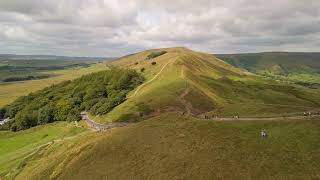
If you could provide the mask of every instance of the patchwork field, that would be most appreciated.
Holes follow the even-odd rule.
[[[30,93],[61,82],[63,81],[70,80],[80,77],[83,75],[87,74],[108,69],[104,64],[100,63],[99,63],[86,68],[74,69],[60,70],[54,71],[50,71],[51,77],[44,79],[26,81],[22,81],[9,83],[1,83],[0,86],[0,107],[10,103],[14,101],[18,97],[26,95]]]

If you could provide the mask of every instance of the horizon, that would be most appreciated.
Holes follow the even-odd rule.
[[[80,58],[118,58],[132,54],[133,54],[145,51],[159,49],[165,49],[163,48],[156,48],[152,49],[147,49],[140,51],[134,52],[130,52],[127,54],[123,54],[119,56],[76,56],[78,55],[73,56],[63,55],[45,54],[4,54],[0,53],[0,56],[3,55],[23,56],[50,56],[61,57]],[[271,53],[320,53],[320,51],[281,51],[266,51],[250,52],[232,53],[217,53],[202,51],[198,51],[201,52],[202,52],[213,55],[225,55],[244,54],[252,54]],[[171,48],[175,48],[173,47],[168,47]],[[189,47],[188,49],[190,49]],[[191,50],[193,50],[192,48]]]

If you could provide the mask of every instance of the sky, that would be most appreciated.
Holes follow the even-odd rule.
[[[234,53],[276,51],[311,51],[316,52],[320,51],[320,0],[315,0],[0,0],[0,54],[44,54],[74,56],[97,56],[114,57],[154,48],[183,46],[194,50],[208,52],[216,54],[221,53]]]

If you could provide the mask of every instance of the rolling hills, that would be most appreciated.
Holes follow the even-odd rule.
[[[292,52],[267,52],[263,53],[258,53],[236,54],[219,54],[215,56],[237,67],[245,69],[249,71],[257,74],[275,78],[297,82],[301,82],[312,83],[320,84],[320,53]]]
[[[161,179],[316,179],[320,177],[319,136],[320,128],[319,117],[289,120],[281,116],[288,114],[300,114],[305,111],[320,109],[320,90],[266,78],[236,67],[207,53],[196,52],[186,48],[179,47],[149,50],[125,56],[116,60],[104,62],[111,69],[132,69],[144,76],[145,82],[126,94],[126,100],[116,106],[109,113],[92,113],[91,118],[100,123],[106,123],[116,121],[133,122],[126,126],[106,131],[89,133],[73,138],[44,145],[18,164],[18,173],[6,175],[7,179]],[[218,121],[203,119],[204,116],[232,117],[236,115],[243,117],[262,117],[275,116],[275,120],[236,121]],[[267,139],[261,139],[260,134],[261,129],[266,129],[269,135]],[[68,89],[77,89],[76,83],[70,83]],[[37,127],[26,130],[33,132]]]

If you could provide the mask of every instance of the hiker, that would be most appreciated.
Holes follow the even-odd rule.
[[[261,130],[261,136],[262,138],[266,138],[267,137],[267,133],[266,130]]]

